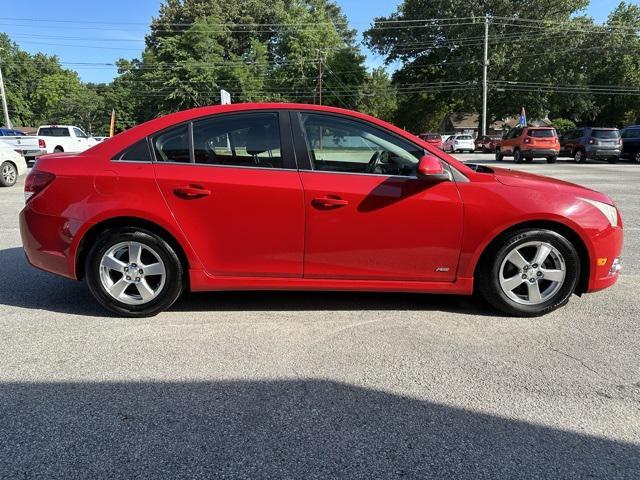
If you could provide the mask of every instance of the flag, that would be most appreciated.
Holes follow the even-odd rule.
[[[115,133],[115,109],[112,109],[112,111],[110,123],[110,137],[113,137]]]
[[[519,117],[519,125],[524,127],[527,126],[527,121],[526,114],[524,106],[520,108],[521,109]]]

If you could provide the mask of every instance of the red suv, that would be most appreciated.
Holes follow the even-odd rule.
[[[73,279],[84,279],[93,295],[105,308],[124,316],[149,316],[170,307],[184,291],[264,289],[390,291],[471,294],[475,286],[493,306],[510,315],[541,315],[565,304],[571,295],[606,288],[617,281],[623,235],[621,219],[611,199],[606,195],[560,181],[514,171],[462,163],[403,130],[367,115],[330,107],[293,104],[236,104],[201,108],[176,113],[144,123],[80,153],[43,155],[25,182],[26,205],[19,216],[25,254],[33,266]]]
[[[546,158],[548,163],[555,163],[559,154],[560,149],[560,145],[557,134],[554,128],[544,127],[515,127],[509,131],[496,147],[495,153],[497,161],[502,161],[505,156],[513,156],[515,162],[520,163],[523,161],[530,162],[535,158]]]
[[[437,133],[422,133],[418,135],[420,139],[430,144],[439,149],[443,149],[443,143],[441,135]]]

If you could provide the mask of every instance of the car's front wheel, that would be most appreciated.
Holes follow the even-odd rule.
[[[16,166],[12,162],[6,161],[0,165],[0,186],[5,187],[9,187],[13,186],[17,182],[18,174]]]
[[[478,288],[483,297],[495,308],[509,315],[529,317],[548,313],[566,304],[576,287],[580,273],[580,262],[578,254],[571,242],[557,232],[544,229],[525,229],[503,236],[483,259],[476,278]]]
[[[168,308],[178,299],[184,288],[184,268],[173,247],[161,237],[149,231],[129,227],[107,230],[98,237],[88,255],[85,266],[86,281],[92,294],[103,307],[119,315],[131,317],[143,317],[152,316]]]
[[[499,162],[503,160],[504,158],[504,156],[501,151],[499,147],[495,149],[495,160]]]

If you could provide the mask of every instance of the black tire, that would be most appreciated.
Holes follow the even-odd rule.
[[[586,157],[584,153],[581,149],[577,149],[574,153],[574,160],[576,164],[586,163]]]
[[[517,163],[522,163],[523,159],[520,149],[516,148],[513,153],[514,162]]]
[[[54,148],[53,152],[56,153],[63,153],[64,151],[65,150],[61,147],[58,146]]]
[[[9,161],[4,161],[0,166],[0,186],[5,187],[11,187],[16,184],[18,176],[18,172],[16,167],[13,163]]]
[[[635,162],[639,164],[640,164],[640,150],[636,151],[633,157],[632,157]]]
[[[501,152],[500,148],[498,146],[495,151],[495,160],[499,162],[504,160],[504,156]]]
[[[565,305],[576,288],[580,274],[580,258],[573,244],[563,236],[556,232],[544,229],[524,229],[504,235],[497,240],[483,256],[476,275],[476,283],[479,293],[496,309],[508,315],[522,317],[533,317],[543,315]],[[527,305],[518,303],[510,298],[501,287],[499,277],[501,266],[506,257],[515,247],[533,241],[540,241],[550,244],[558,250],[564,259],[565,271],[565,278],[559,289],[543,302],[536,305]]]
[[[104,231],[97,239],[88,254],[85,264],[85,278],[90,291],[97,301],[109,311],[121,316],[137,318],[153,316],[169,308],[181,295],[185,287],[185,269],[172,246],[162,238],[152,232],[132,227],[123,227]],[[117,300],[107,292],[100,278],[101,260],[103,256],[110,248],[119,243],[134,241],[151,248],[157,254],[164,264],[166,275],[164,284],[155,298],[146,303],[135,305],[131,305]]]
[[[548,156],[550,157],[546,157],[546,159],[547,163],[552,164],[557,162],[557,156]]]

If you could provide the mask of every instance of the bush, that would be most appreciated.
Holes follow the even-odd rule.
[[[567,131],[575,128],[576,124],[571,120],[562,118],[552,119],[552,125],[561,135]]]

